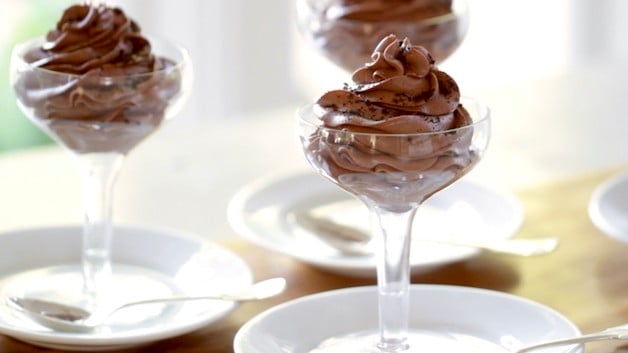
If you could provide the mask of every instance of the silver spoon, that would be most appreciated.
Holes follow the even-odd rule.
[[[40,324],[57,331],[66,332],[89,332],[101,326],[115,313],[122,309],[138,305],[187,301],[212,300],[239,302],[267,299],[283,292],[286,286],[285,278],[272,278],[254,284],[247,288],[235,293],[222,294],[206,296],[187,296],[160,298],[131,302],[121,305],[106,312],[95,314],[79,307],[43,300],[20,297],[8,297],[4,299],[8,306],[19,311]]]
[[[294,223],[316,235],[327,244],[348,255],[361,256],[374,254],[371,241],[371,236],[359,229],[337,223],[327,218],[316,216],[308,212],[293,213]],[[529,239],[480,239],[471,237],[465,238],[460,237],[452,238],[436,238],[420,238],[416,240],[482,249],[500,253],[523,256],[541,255],[546,254],[555,250],[559,242],[558,238],[552,237]]]
[[[623,340],[628,339],[628,324],[612,327],[599,332],[587,334],[575,337],[544,342],[528,346],[514,350],[514,353],[526,353],[534,350],[551,346],[569,345],[576,344],[580,344],[588,342],[606,340]]]

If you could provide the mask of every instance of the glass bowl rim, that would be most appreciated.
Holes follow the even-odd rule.
[[[175,60],[169,57],[165,57],[175,62],[173,66],[154,71],[141,73],[136,73],[124,75],[112,75],[108,76],[102,75],[97,75],[93,76],[94,79],[103,80],[107,80],[135,78],[149,77],[164,73],[175,71],[182,71],[185,66],[189,66],[191,62],[190,54],[186,48],[179,44],[170,40],[151,36],[143,36],[149,40],[152,49],[154,43],[158,42],[167,44],[177,51],[180,57]],[[27,67],[29,71],[40,72],[50,76],[54,76],[72,78],[83,78],[87,73],[80,74],[57,71],[35,66],[24,60],[23,55],[26,50],[40,46],[47,41],[45,36],[37,36],[18,43],[14,46],[11,52],[11,61],[22,67]],[[161,57],[158,53],[152,53],[157,57]]]
[[[451,12],[441,15],[428,17],[418,20],[401,20],[397,19],[385,20],[370,21],[341,18],[325,18],[325,21],[330,21],[341,22],[354,25],[374,24],[383,23],[397,23],[405,25],[412,24],[423,27],[451,22],[468,16],[469,12],[469,7],[468,0],[454,0]],[[307,4],[311,0],[303,0],[299,2],[306,3],[304,6],[308,6]],[[297,12],[301,6],[296,6]]]
[[[394,137],[427,137],[439,135],[443,135],[476,128],[482,125],[491,123],[491,112],[489,107],[480,101],[474,98],[462,96],[460,104],[466,107],[472,104],[481,112],[480,117],[473,120],[471,124],[451,129],[429,132],[403,133],[395,133],[357,132],[344,128],[329,127],[322,125],[319,120],[313,120],[318,118],[313,110],[317,103],[309,103],[298,108],[297,113],[297,120],[299,125],[308,127],[315,129],[327,131],[332,133],[349,134],[359,136]]]

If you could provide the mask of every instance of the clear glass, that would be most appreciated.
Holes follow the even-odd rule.
[[[361,15],[347,16],[347,1],[339,0],[296,0],[296,12],[299,31],[307,41],[333,63],[350,72],[355,70],[371,60],[370,56],[377,45],[386,35],[393,34],[400,38],[408,37],[413,44],[425,46],[439,65],[460,46],[467,33],[469,21],[468,5],[466,0],[438,1],[427,5],[425,1],[414,2],[410,1],[400,2],[392,2],[386,5],[386,18],[377,18],[372,15],[377,12],[383,15],[382,9],[365,9]],[[447,6],[444,10],[434,10],[441,5]],[[370,6],[366,1],[364,7]]]
[[[321,175],[363,202],[371,213],[374,239],[377,249],[377,271],[379,302],[379,331],[354,333],[348,336],[331,338],[316,349],[316,353],[342,352],[396,352],[425,349],[427,342],[441,344],[447,347],[455,346],[454,338],[438,337],[432,334],[412,332],[408,327],[410,268],[409,261],[412,220],[420,205],[432,195],[459,179],[475,166],[482,157],[487,147],[490,135],[490,115],[488,109],[476,100],[463,97],[462,102],[471,115],[474,124],[456,129],[433,133],[395,134],[360,133],[323,127],[315,114],[315,106],[309,105],[299,110],[298,129],[299,140],[309,164]]]
[[[170,59],[170,63],[161,69],[150,73],[110,76],[66,74],[35,67],[23,59],[27,52],[44,44],[44,38],[36,38],[14,47],[11,59],[11,83],[16,95],[18,105],[30,120],[66,149],[74,157],[80,173],[81,183],[82,206],[84,215],[81,265],[76,268],[52,269],[42,272],[49,276],[54,273],[60,280],[50,288],[24,289],[25,293],[34,293],[51,299],[76,302],[93,309],[103,305],[103,301],[114,292],[110,286],[112,281],[111,246],[113,229],[112,218],[112,200],[114,184],[127,154],[136,146],[179,112],[189,93],[191,86],[191,61],[186,50],[166,41],[151,38],[150,42],[157,57]],[[77,280],[74,271],[78,271],[83,284],[80,293],[71,293],[70,289],[77,286],[64,282]],[[35,288],[41,283],[51,284],[51,281],[38,281],[35,277],[30,282]]]

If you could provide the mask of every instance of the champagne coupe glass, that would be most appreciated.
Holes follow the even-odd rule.
[[[117,266],[112,270],[111,255],[112,227],[112,190],[119,171],[129,151],[178,113],[189,94],[191,83],[191,63],[187,50],[167,41],[149,38],[156,57],[171,60],[163,68],[149,73],[130,73],[107,76],[89,73],[80,75],[57,72],[31,65],[24,57],[26,53],[45,44],[45,38],[36,38],[15,46],[11,60],[11,83],[16,95],[18,105],[28,118],[67,150],[74,158],[80,172],[82,204],[84,216],[81,265],[56,267],[27,273],[16,279],[16,286],[26,295],[70,302],[95,309],[102,306],[103,301],[134,292],[134,296],[147,291],[158,291],[168,286],[157,279],[147,280],[151,276],[140,269]],[[126,288],[113,288],[121,285]]]
[[[298,113],[298,135],[305,155],[310,165],[321,175],[357,198],[365,204],[370,213],[377,252],[377,270],[379,301],[379,332],[359,332],[346,336],[332,337],[316,349],[316,353],[343,352],[401,352],[410,348],[414,351],[427,349],[426,344],[434,348],[451,347],[454,338],[408,329],[410,235],[412,220],[419,206],[432,195],[454,182],[468,172],[482,158],[490,136],[490,118],[488,109],[478,101],[468,98],[462,98],[461,102],[472,118],[473,124],[445,131],[427,133],[395,134],[360,132],[325,127],[317,117],[315,105],[304,106]],[[450,351],[444,348],[435,351]]]
[[[371,53],[381,39],[390,34],[394,34],[399,38],[408,37],[412,43],[423,46],[431,53],[437,64],[440,64],[459,47],[468,31],[469,14],[466,0],[433,0],[429,1],[401,0],[386,1],[376,0],[296,0],[296,11],[298,28],[303,37],[329,60],[345,70],[352,72],[370,60]]]

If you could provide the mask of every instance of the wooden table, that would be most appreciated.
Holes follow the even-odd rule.
[[[628,246],[606,237],[593,226],[587,214],[587,205],[593,189],[606,178],[619,170],[608,171],[562,180],[518,192],[526,212],[526,220],[518,237],[531,237],[551,234],[560,237],[562,243],[556,252],[540,257],[522,258],[486,253],[465,261],[448,265],[431,272],[413,277],[413,283],[435,283],[479,287],[511,293],[534,300],[554,308],[568,317],[586,333],[628,321]],[[254,315],[276,304],[311,293],[346,287],[374,284],[374,280],[349,278],[327,273],[282,255],[274,254],[238,239],[228,239],[224,244],[242,256],[252,267],[256,278],[260,279],[273,276],[285,276],[289,282],[289,290],[278,298],[261,302],[243,304],[222,321],[192,333],[146,346],[124,351],[124,353],[166,352],[179,353],[232,353],[232,340],[237,329]],[[61,352],[34,347],[0,335],[0,352]],[[628,342],[597,342],[586,345],[586,352],[628,352]]]

